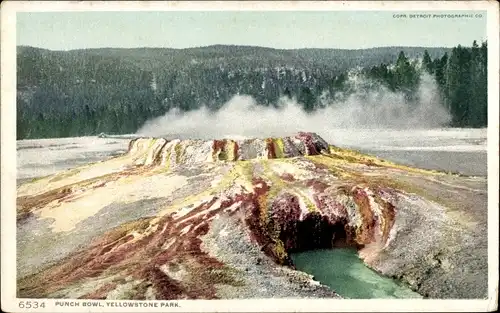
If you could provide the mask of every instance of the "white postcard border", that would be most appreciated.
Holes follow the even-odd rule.
[[[222,312],[267,311],[341,311],[352,312],[376,310],[381,311],[453,311],[462,312],[494,310],[498,304],[498,248],[499,214],[498,209],[499,145],[499,39],[498,35],[499,15],[497,2],[483,1],[419,1],[367,2],[279,1],[259,1],[167,2],[156,1],[152,2],[90,1],[80,2],[4,1],[1,7],[1,167],[1,253],[1,268],[2,310],[9,312],[135,312],[140,309],[150,312],[191,312],[214,311]],[[195,11],[208,10],[278,10],[282,11],[309,10],[337,10],[341,11],[356,10],[414,11],[435,10],[487,10],[488,68],[488,128],[487,132],[488,160],[488,269],[489,275],[487,300],[335,300],[313,299],[221,300],[199,300],[153,301],[159,303],[158,308],[126,307],[111,307],[110,303],[139,303],[147,301],[122,301],[51,299],[15,299],[16,271],[16,216],[15,212],[16,202],[16,106],[16,12],[41,11],[90,11],[154,11],[177,10]],[[80,305],[75,307],[55,307],[56,301],[71,301]],[[82,306],[86,302],[94,302],[101,306],[94,307]],[[33,309],[34,303],[43,303],[46,307]],[[173,307],[161,307],[162,302],[174,303]],[[22,300],[24,308],[20,308]],[[27,308],[29,301],[31,308]]]

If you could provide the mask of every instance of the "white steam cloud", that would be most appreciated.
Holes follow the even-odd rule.
[[[147,121],[136,134],[144,136],[161,136],[169,138],[197,138],[201,139],[255,137],[284,136],[303,131],[315,132],[331,143],[337,134],[336,129],[425,129],[441,127],[450,121],[450,115],[439,100],[437,85],[433,78],[429,75],[423,73],[418,91],[419,103],[410,105],[406,102],[403,94],[392,92],[381,86],[374,88],[363,88],[370,82],[357,76],[349,78],[349,82],[355,92],[342,100],[326,98],[322,100],[327,106],[309,114],[303,111],[298,103],[294,100],[286,98],[280,99],[278,108],[259,106],[251,96],[235,96],[229,101],[217,112],[210,112],[205,107],[195,111],[183,113],[173,110],[163,116]]]

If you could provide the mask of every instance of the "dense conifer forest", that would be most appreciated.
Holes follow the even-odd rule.
[[[394,92],[402,92],[408,100],[408,106],[414,101],[422,73],[427,72],[435,78],[442,101],[452,116],[451,127],[485,127],[487,122],[487,44],[474,42],[470,47],[440,48],[410,47],[392,47],[355,50],[323,49],[278,50],[269,48],[238,46],[217,46],[183,49],[149,48],[123,49],[114,48],[61,51],[53,51],[24,46],[17,47],[17,139],[95,135],[102,132],[112,134],[134,133],[147,120],[164,114],[175,108],[185,112],[205,106],[215,111],[235,95],[250,95],[262,106],[276,106],[281,97],[295,98],[307,113],[329,104],[325,97],[334,98],[354,92],[346,82],[354,69],[365,78]]]

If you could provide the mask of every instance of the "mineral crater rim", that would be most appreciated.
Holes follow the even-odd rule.
[[[354,247],[366,265],[383,275],[397,279],[425,298],[487,298],[487,205],[486,178],[455,175],[404,166],[331,145],[314,133],[301,132],[294,136],[262,139],[172,140],[161,138],[134,138],[125,154],[32,180],[18,187],[17,206],[17,296],[24,298],[140,299],[328,298],[344,297],[305,273],[295,270],[290,253],[316,249]]]

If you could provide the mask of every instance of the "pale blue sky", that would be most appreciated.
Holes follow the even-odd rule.
[[[219,44],[253,45],[287,49],[296,48],[340,48],[351,49],[384,46],[436,46],[451,47],[460,44],[470,46],[473,40],[486,40],[486,11],[411,12],[371,11],[301,11],[297,12],[273,11],[220,11],[204,12],[182,11],[164,11],[162,12],[55,12],[17,13],[17,45],[27,45],[55,50],[108,47],[160,47],[181,48]],[[412,18],[408,15],[421,13],[432,14],[447,13],[473,14],[473,17],[452,18],[448,17]],[[407,14],[406,18],[395,18],[393,14]],[[482,13],[482,17],[475,16]]]

